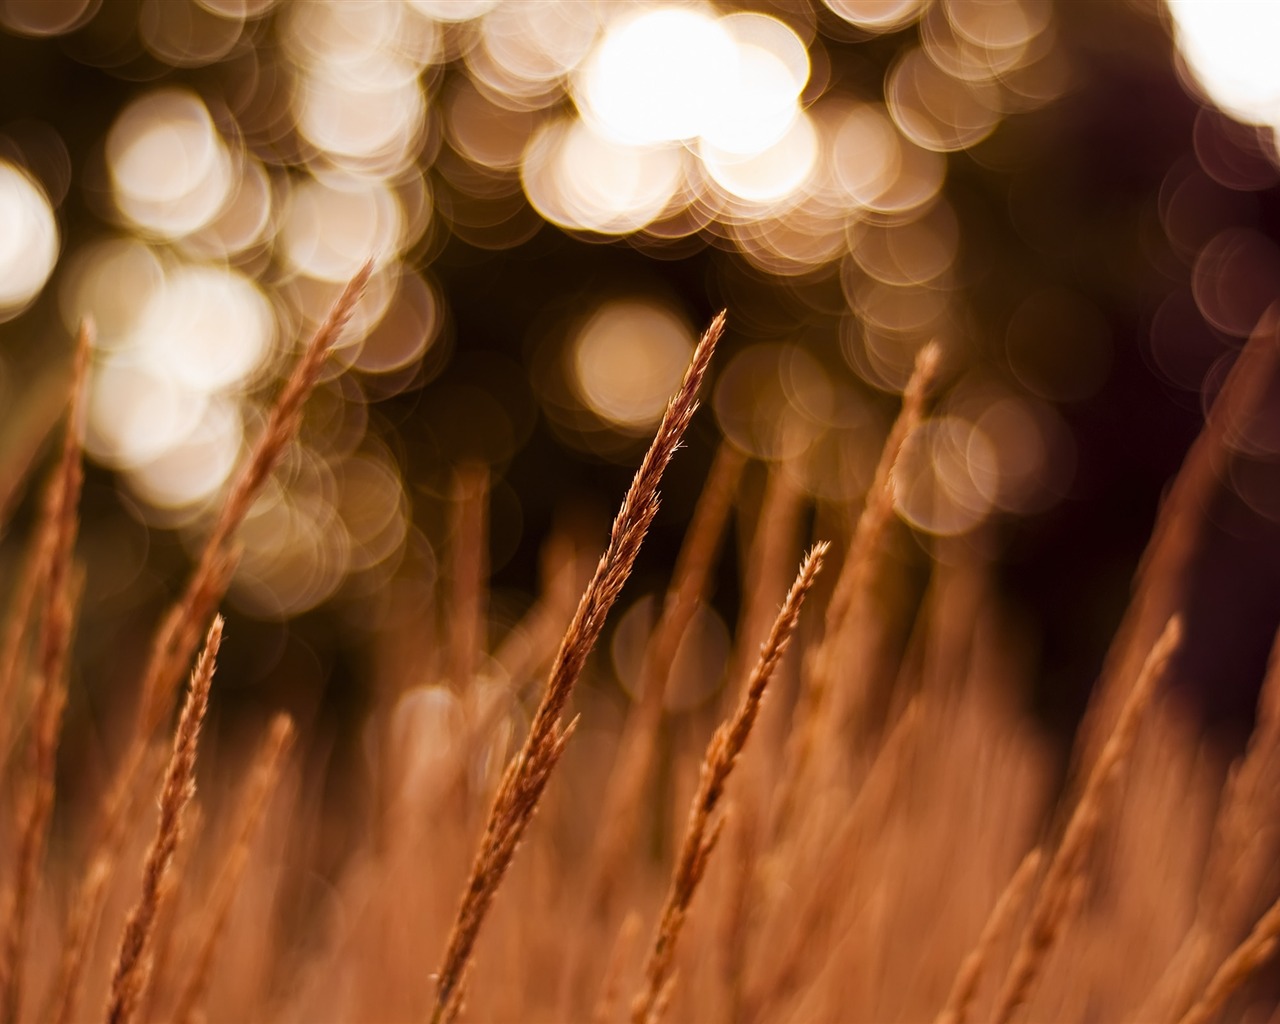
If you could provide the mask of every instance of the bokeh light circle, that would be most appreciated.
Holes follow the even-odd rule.
[[[109,130],[106,142],[106,159],[120,213],[139,228],[167,238],[176,238],[198,230],[213,219],[234,189],[231,159],[202,99],[186,89],[164,88],[146,94],[126,107]]]
[[[921,424],[908,436],[894,468],[892,480],[895,509],[904,520],[920,531],[939,536],[952,536],[967,533],[984,520],[991,510],[999,490],[999,468],[996,449],[985,433],[971,422],[956,416],[936,416]]]
[[[58,230],[49,201],[43,190],[21,170],[6,162],[0,162],[0,249],[0,320],[14,315],[30,303],[45,285],[57,260],[60,242]]]
[[[670,395],[676,390],[693,347],[693,334],[687,323],[670,310],[652,303],[634,300],[620,300],[605,304],[585,322],[571,345],[571,377],[582,401],[597,415],[624,429],[638,431],[652,427],[660,418]]]
[[[719,20],[693,7],[655,5],[621,17],[608,27],[605,36],[578,72],[574,91],[580,110],[603,135],[628,145],[646,145],[692,139],[699,136],[711,115],[725,75],[734,72],[737,55],[734,42]]]

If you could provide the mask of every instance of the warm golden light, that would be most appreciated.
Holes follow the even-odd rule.
[[[736,56],[735,42],[719,20],[697,8],[681,6],[651,6],[623,16],[607,28],[607,34],[580,71],[575,88],[579,107],[599,132],[624,144],[645,145],[694,139],[704,131],[714,113],[716,100],[726,75],[734,71]]]
[[[1249,123],[1268,125],[1280,132],[1280,5],[1252,0],[1165,0],[1176,27],[1176,41],[1188,67],[1210,99],[1229,114]]]
[[[281,253],[297,271],[318,280],[337,283],[348,281],[371,255],[385,256],[398,250],[403,230],[402,212],[395,196],[389,189],[375,182],[334,175],[322,180],[310,179],[300,182],[292,191],[285,209],[280,236]]]
[[[126,471],[142,466],[181,443],[199,426],[208,404],[207,396],[183,388],[148,360],[130,352],[106,354],[95,366],[92,377],[85,445],[90,454],[107,465]]]
[[[712,609],[704,605],[694,609],[677,645],[670,664],[664,667],[665,678],[664,707],[670,712],[689,711],[708,699],[721,687],[731,648],[729,630],[721,617]],[[656,602],[653,595],[646,595],[635,601],[620,615],[610,648],[611,660],[620,686],[634,699],[638,699],[643,691],[646,649],[656,620]]]
[[[51,274],[59,253],[59,234],[48,198],[32,179],[11,164],[0,162],[0,240],[0,319],[7,319],[24,309],[41,290]]]
[[[130,469],[127,477],[131,490],[139,497],[161,510],[189,510],[214,497],[226,482],[240,455],[243,428],[237,403],[231,399],[215,398],[204,404],[201,417],[191,431],[144,462]]]
[[[920,15],[927,6],[928,0],[822,0],[836,14],[850,23],[864,30],[877,33],[895,31],[904,27]]]
[[[549,222],[565,228],[609,234],[629,234],[658,217],[671,203],[682,180],[684,160],[680,149],[635,147],[613,142],[595,133],[580,119],[565,119],[547,123],[534,137],[523,155],[522,178],[530,203]]]
[[[1050,7],[1026,0],[825,0],[830,12],[778,10],[777,14],[690,2],[568,3],[555,0],[311,0],[143,0],[126,22],[146,58],[171,68],[237,68],[225,82],[143,88],[120,112],[105,139],[103,189],[126,236],[78,243],[59,285],[59,313],[69,331],[91,310],[99,324],[87,445],[92,456],[116,469],[148,518],[197,531],[245,437],[253,436],[262,399],[354,272],[371,256],[377,267],[325,370],[324,418],[294,466],[306,498],[280,491],[250,525],[237,599],[264,614],[285,615],[327,598],[355,573],[368,580],[395,563],[407,542],[409,513],[394,458],[368,453],[369,403],[416,387],[438,370],[421,368],[449,322],[444,294],[427,268],[449,238],[482,253],[530,243],[546,227],[671,254],[718,246],[805,304],[818,289],[827,325],[753,332],[720,371],[714,402],[725,435],[752,456],[781,462],[807,494],[842,503],[862,494],[882,424],[872,392],[901,390],[923,343],[964,333],[959,215],[944,195],[949,155],[985,141],[1006,117],[1062,91]],[[611,459],[657,419],[693,344],[689,324],[658,304],[632,298],[604,304],[583,323],[552,316],[565,330],[527,370],[553,429],[564,442]],[[484,383],[451,388],[425,415],[437,440],[503,463],[519,449],[523,428]],[[1042,319],[1032,302],[1015,317],[1007,352],[1023,388],[1057,400],[1086,394],[1106,368],[1106,343],[1085,332],[1061,381],[1045,386],[1066,347],[1028,344]],[[31,237],[15,242],[0,317],[29,304],[49,275],[59,242],[51,203],[22,171],[0,205],[35,190]],[[998,424],[1048,422],[1013,404],[990,426],[976,407],[952,418],[993,443],[1009,470],[987,504],[1013,510],[1035,489],[1037,448],[1001,449]],[[92,0],[0,0],[0,22],[16,33],[59,35],[95,18]],[[836,74],[822,38],[852,40],[899,31],[909,34],[881,80]],[[983,505],[942,453],[929,462],[964,509]],[[1215,324],[1223,287],[1196,291]],[[88,44],[103,68],[115,59],[106,37]]]
[[[163,287],[154,289],[138,313],[133,343],[179,384],[194,391],[213,392],[240,388],[249,382],[275,348],[275,322],[272,308],[251,280],[234,271],[208,266],[183,266],[169,272]]]
[[[647,430],[657,423],[671,393],[677,388],[693,346],[693,335],[688,325],[669,310],[646,302],[623,300],[604,305],[584,324],[572,345],[572,378],[584,403],[598,415],[625,429]]]
[[[759,204],[783,201],[803,187],[812,173],[819,151],[819,140],[811,120],[803,112],[792,120],[789,130],[769,147],[744,155],[720,150],[711,143],[705,141],[699,147],[698,152],[711,178],[734,197]]]
[[[983,521],[992,508],[999,488],[999,469],[995,448],[984,432],[967,420],[951,416],[941,416],[926,421],[908,438],[894,471],[893,482],[895,507],[904,520],[925,533],[946,536],[966,533]]]
[[[212,221],[234,190],[233,163],[203,101],[195,93],[178,89],[159,89],[136,100],[118,117],[106,139],[106,157],[116,202],[122,215],[139,228],[163,238],[176,238],[195,232]]]

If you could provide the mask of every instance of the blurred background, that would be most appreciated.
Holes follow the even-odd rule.
[[[113,718],[113,685],[130,685],[159,611],[181,583],[230,473],[301,346],[350,276],[373,253],[377,271],[283,468],[247,522],[219,688],[224,710],[303,705],[336,723],[359,719],[380,635],[418,615],[447,625],[449,609],[432,602],[476,486],[488,486],[489,629],[500,637],[534,602],[543,543],[569,528],[598,541],[703,327],[724,306],[730,323],[699,418],[665,485],[665,505],[616,620],[661,589],[721,437],[750,458],[743,493],[758,503],[769,466],[802,494],[806,517],[838,526],[855,516],[917,350],[935,338],[945,353],[933,415],[906,448],[896,501],[914,536],[898,556],[921,577],[929,557],[981,557],[1026,631],[1046,721],[1074,723],[1118,622],[1160,498],[1244,340],[1280,292],[1279,13],[1268,3],[1008,0],[788,0],[708,4],[543,0],[139,0],[0,0],[0,466],[40,457],[39,443],[64,407],[70,338],[84,314],[95,318],[82,553],[88,570],[77,656],[90,685],[74,698],[71,725]],[[1210,671],[1199,692],[1206,715],[1228,724],[1247,720],[1280,608],[1280,435],[1272,432],[1220,483],[1192,586]],[[731,543],[705,635],[728,635],[737,616],[738,545]],[[9,591],[35,503],[27,496],[0,542],[0,583]]]

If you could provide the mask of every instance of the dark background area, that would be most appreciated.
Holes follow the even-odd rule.
[[[1169,35],[1155,6],[1093,1],[1055,4],[1056,31],[1071,83],[1063,96],[1039,110],[1007,117],[991,138],[968,151],[950,154],[945,192],[960,219],[959,271],[972,320],[966,360],[1002,361],[1005,326],[1022,295],[1031,287],[1060,284],[1082,291],[1103,312],[1113,342],[1105,384],[1088,399],[1059,405],[1076,444],[1076,468],[1068,494],[1048,511],[997,520],[999,586],[1035,631],[1040,671],[1036,708],[1058,728],[1076,721],[1119,619],[1163,489],[1201,426],[1204,401],[1241,342],[1206,325],[1190,299],[1192,251],[1168,234],[1163,198],[1172,169],[1191,160],[1198,123],[1231,138],[1225,119],[1190,96],[1179,77]],[[500,251],[481,250],[456,238],[438,237],[421,253],[448,304],[448,342],[433,379],[373,407],[403,471],[417,522],[439,529],[439,502],[454,465],[487,453],[485,436],[442,415],[459,389],[493,383],[490,356],[509,368],[527,367],[533,342],[566,312],[613,291],[664,295],[699,324],[727,305],[731,324],[724,356],[773,332],[837,332],[839,286],[833,270],[798,281],[765,279],[734,253],[704,240],[663,253],[622,240],[578,239],[546,224],[525,243]],[[68,167],[35,168],[42,180],[66,183],[58,215],[65,246],[102,233],[101,198],[86,188],[84,169],[99,160],[104,130],[140,84],[164,79],[206,86],[233,69],[175,70],[142,53],[106,71],[78,60],[76,35],[43,41],[0,33],[0,144],[53,128],[66,145]],[[1189,663],[1201,668],[1196,688],[1208,718],[1236,727],[1248,719],[1280,609],[1280,547],[1277,526],[1223,490],[1193,580]],[[592,509],[602,528],[644,447],[643,438],[594,457],[562,444],[528,392],[515,398],[528,434],[512,457],[494,468],[493,586],[526,595],[537,589],[539,546],[566,509]],[[327,605],[285,624],[233,617],[224,670],[226,708],[283,704],[324,687],[321,705],[336,723],[358,714],[369,696],[358,689],[365,643],[338,605]],[[142,542],[146,568],[128,592],[113,598],[110,618],[81,632],[80,660],[112,659],[112,675],[125,675],[165,593],[173,593],[188,561],[171,534],[155,530]],[[638,568],[637,592],[662,585],[718,440],[714,420],[704,412],[667,480],[664,507]],[[0,348],[11,382],[36,377],[65,347],[47,297],[21,318],[0,326]],[[830,78],[876,88],[902,45],[906,32],[869,39],[826,39]],[[1280,238],[1280,193],[1273,185],[1204,204],[1200,242],[1234,224]],[[1203,372],[1203,388],[1169,380],[1151,358],[1149,339],[1157,313],[1169,302]],[[122,501],[107,471],[93,469],[86,492],[85,534],[92,546],[96,516]],[[737,598],[732,554],[716,600],[731,608]],[[131,4],[112,0],[98,17],[127,26]],[[4,543],[24,535],[25,510]]]

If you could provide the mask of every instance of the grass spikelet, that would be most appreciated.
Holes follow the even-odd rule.
[[[825,542],[815,545],[807,555],[777,617],[747,685],[741,704],[732,719],[717,730],[706,751],[700,778],[670,886],[646,964],[644,985],[631,1005],[632,1024],[649,1024],[658,1018],[659,1004],[670,981],[675,951],[683,923],[721,831],[723,817],[711,826],[712,816],[722,796],[727,781],[753,727],[769,680],[790,642],[804,599],[821,567],[828,546]]]
[[[1074,889],[1082,876],[1084,861],[1101,823],[1103,804],[1108,789],[1122,772],[1134,744],[1144,711],[1150,704],[1167,665],[1180,643],[1182,633],[1181,620],[1176,616],[1171,619],[1150,652],[1128,696],[1111,735],[1092,768],[1083,791],[1050,862],[992,1014],[992,1021],[1004,1024],[1028,998],[1044,962],[1068,917]]]
[[[457,1012],[463,979],[483,920],[568,738],[569,730],[560,726],[561,715],[588,656],[600,634],[608,612],[629,575],[645,535],[657,511],[659,482],[697,407],[697,394],[724,326],[725,316],[721,311],[704,332],[678,390],[666,408],[654,440],[635,475],[612,526],[608,544],[581,599],[553,663],[549,679],[521,751],[509,765],[497,790],[476,858],[442,958],[432,1018],[433,1023],[449,1019]]]
[[[106,1018],[112,1024],[125,1024],[131,1020],[148,978],[154,927],[165,880],[182,835],[184,813],[195,792],[195,769],[200,729],[206,712],[223,626],[222,616],[216,616],[205,640],[205,644],[192,675],[189,692],[176,729],[171,757],[167,766],[160,796],[160,814],[154,838],[145,858],[141,894],[127,918],[120,941],[107,1003]]]
[[[937,343],[931,342],[922,348],[916,358],[912,374],[904,390],[901,409],[886,439],[848,552],[827,611],[828,636],[836,636],[850,613],[856,610],[856,600],[873,566],[874,555],[882,545],[885,531],[894,516],[894,495],[893,472],[905,441],[923,419],[925,401],[938,371],[942,353]]]

